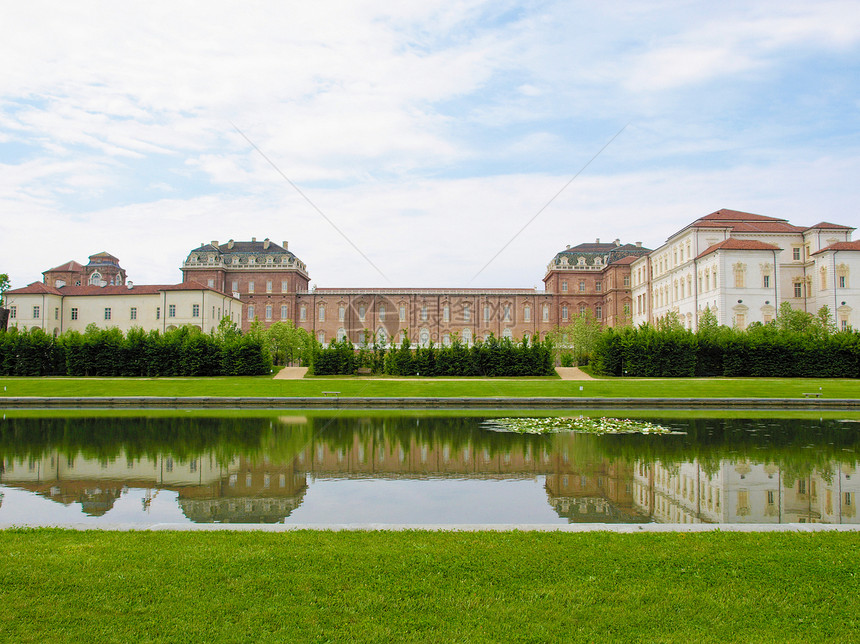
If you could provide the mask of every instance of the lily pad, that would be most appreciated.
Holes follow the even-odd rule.
[[[525,434],[551,434],[565,431],[598,434],[625,434],[629,433],[652,434],[665,434],[670,433],[670,429],[659,425],[639,420],[611,418],[595,418],[579,416],[575,417],[526,418],[496,418],[483,421],[482,427],[493,431],[510,432]]]

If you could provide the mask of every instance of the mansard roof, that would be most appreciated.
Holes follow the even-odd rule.
[[[734,238],[730,238],[721,242],[714,244],[698,255],[696,259],[700,258],[719,250],[735,250],[758,251],[777,251],[782,249],[775,245],[755,240],[746,240]]]
[[[575,268],[578,264],[579,258],[585,258],[585,266],[603,266],[616,263],[620,260],[629,256],[636,257],[649,254],[652,250],[637,244],[621,244],[619,240],[609,243],[602,243],[598,241],[591,243],[583,243],[570,247],[558,252],[550,263],[550,267],[555,266],[571,266]],[[561,258],[566,258],[567,263],[563,262]],[[600,258],[600,262],[596,262],[597,258]]]
[[[250,260],[263,257],[270,258],[274,265],[289,268],[297,268],[306,272],[306,266],[298,257],[286,248],[287,241],[280,245],[267,239],[261,241],[254,239],[250,241],[237,241],[231,240],[223,244],[214,241],[208,244],[203,244],[189,252],[182,269],[206,267],[208,263],[207,254],[210,260],[214,253],[216,262],[222,262],[224,266],[235,267],[241,264],[248,265],[258,263],[270,263]]]

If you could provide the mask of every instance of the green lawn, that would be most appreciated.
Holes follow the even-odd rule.
[[[0,639],[10,642],[352,642],[444,642],[666,641],[689,642],[855,642],[860,628],[860,536],[856,533],[683,534],[382,532],[194,533],[127,533],[26,530],[0,532]]]
[[[270,377],[216,377],[212,378],[0,378],[0,396],[289,396],[308,397],[321,396],[323,391],[339,391],[341,396],[381,397],[555,397],[559,396],[628,398],[651,397],[760,397],[764,398],[783,397],[796,398],[807,392],[821,392],[825,398],[860,398],[860,380],[846,379],[706,378],[684,379],[603,379],[584,381],[563,381],[557,378],[488,379],[466,378],[447,380],[420,378],[398,379],[373,379],[357,377],[315,377],[298,380],[275,380]]]

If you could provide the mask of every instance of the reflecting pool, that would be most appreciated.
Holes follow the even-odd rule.
[[[523,523],[858,523],[860,424],[856,419],[812,419],[662,418],[656,413],[644,419],[673,429],[670,435],[513,434],[487,430],[480,416],[339,415],[181,416],[133,416],[7,417],[0,421],[0,525],[207,523],[270,523],[309,524],[394,523],[426,524]]]

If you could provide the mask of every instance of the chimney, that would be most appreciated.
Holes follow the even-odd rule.
[[[596,238],[596,242],[594,243],[599,244],[600,242],[600,238]]]
[[[212,246],[217,248],[219,246],[219,242],[216,240],[212,240],[211,243]]]
[[[570,249],[571,246],[569,245],[571,244],[567,244],[566,247],[566,249]]]
[[[128,290],[132,290],[133,288],[133,283],[130,279],[128,282],[127,280],[127,286]]]
[[[233,249],[234,245],[234,240],[232,239],[230,239],[227,245],[228,249]]]
[[[256,242],[256,237],[252,237],[251,240],[252,242]]]
[[[266,250],[268,249],[270,245],[270,241],[269,238],[265,238],[263,244],[263,249]]]
[[[288,240],[287,242],[286,240],[282,242],[282,247],[285,249],[283,250],[288,250]]]
[[[615,246],[620,246],[621,244],[620,239],[616,238],[614,241]]]
[[[635,241],[635,245],[640,248],[642,247],[642,243],[641,241],[637,241],[636,243]]]

